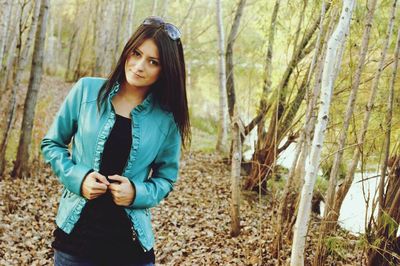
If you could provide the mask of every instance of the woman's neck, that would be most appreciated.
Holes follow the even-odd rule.
[[[150,87],[137,87],[129,85],[126,81],[121,84],[120,92],[118,94],[127,101],[139,104],[144,100],[149,91]]]

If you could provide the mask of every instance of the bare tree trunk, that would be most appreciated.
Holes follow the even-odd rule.
[[[338,53],[341,43],[345,42],[347,33],[349,29],[354,4],[354,0],[345,0],[343,4],[342,11],[338,25],[331,37],[328,43],[322,78],[322,84],[320,102],[320,109],[318,113],[318,121],[316,125],[310,154],[307,156],[306,167],[305,182],[303,186],[299,205],[299,209],[294,230],[294,234],[291,257],[291,265],[295,266],[304,265],[304,255],[305,241],[307,234],[311,208],[311,201],[320,161],[320,157],[329,115],[329,110],[334,82],[334,66],[335,68]]]
[[[7,37],[9,22],[10,22],[12,6],[13,1],[11,1],[5,0],[1,5],[1,7],[4,13],[3,14],[0,25],[0,69],[2,68],[4,55]]]
[[[80,46],[80,48],[78,54],[78,60],[76,68],[75,68],[73,80],[77,80],[84,75],[82,75],[81,65],[82,65],[83,56],[87,41],[88,36],[88,32],[89,32],[88,28],[86,28],[84,37],[83,41]]]
[[[232,154],[235,158],[232,157],[231,165],[232,173],[231,172],[232,180],[231,189],[232,193],[231,214],[231,218],[232,222],[231,227],[231,236],[237,236],[240,232],[240,220],[239,216],[240,204],[240,168],[242,155],[241,148],[241,123],[237,107],[235,107],[235,94],[233,64],[233,46],[237,36],[240,22],[246,2],[246,0],[240,0],[240,1],[236,10],[235,17],[228,38],[226,58],[226,69],[228,74],[226,87],[228,96],[229,98],[228,105],[230,117],[232,124]]]
[[[96,0],[95,5],[90,8],[95,10],[93,17],[92,15],[92,31],[96,34],[93,34],[92,42],[91,43],[91,47],[93,47],[94,53],[91,54],[90,69],[90,75],[93,76],[97,75],[96,69],[97,65],[98,49],[97,45],[98,40],[97,35],[98,34],[97,27],[99,5],[98,0]]]
[[[333,212],[325,211],[325,215],[322,221],[318,246],[315,258],[315,265],[323,265],[327,254],[323,239],[335,226],[340,212],[341,203],[348,191],[352,183],[356,169],[358,164],[369,123],[371,113],[375,100],[380,78],[385,61],[387,51],[392,33],[396,5],[394,4],[392,11],[392,15],[389,22],[388,30],[380,61],[379,66],[375,74],[375,78],[371,87],[370,95],[363,121],[362,128],[359,133],[357,143],[359,147],[355,149],[350,167],[347,172],[345,180],[337,193],[336,192],[336,184],[332,183],[335,187],[328,187],[332,190],[329,192],[334,194],[330,195],[334,198],[336,194],[338,200]],[[328,206],[326,204],[325,210],[332,207],[332,205]],[[373,21],[368,20],[369,25]],[[342,187],[346,187],[343,190]],[[332,181],[336,182],[336,180]]]
[[[60,51],[62,48],[62,35],[61,37],[62,21],[61,16],[57,16],[57,25],[56,36],[57,40],[56,45],[56,50]],[[59,60],[57,57],[56,61],[57,60],[56,70],[54,71],[58,72],[59,66]]]
[[[136,0],[131,0],[129,1],[128,2],[128,13],[126,25],[127,25],[127,31],[126,29],[125,34],[124,43],[126,43],[129,39],[130,37],[133,33],[133,21],[135,9]]]
[[[356,99],[360,81],[361,74],[365,64],[365,60],[368,49],[369,38],[377,0],[372,0],[369,6],[368,10],[368,14],[366,20],[362,43],[361,47],[357,69],[353,81],[350,95],[348,100],[343,126],[341,130],[338,142],[338,151],[335,156],[330,174],[329,185],[326,199],[324,215],[324,219],[331,221],[331,216],[335,211],[333,208],[336,191],[337,181],[337,176],[339,168],[342,158],[347,137],[347,133],[352,116]],[[333,223],[329,222],[327,225],[327,232],[331,231],[334,227]]]
[[[151,13],[152,15],[156,15],[157,13],[157,0],[153,0],[152,10]]]
[[[267,113],[267,99],[271,90],[272,80],[272,64],[273,46],[275,37],[276,27],[276,22],[279,9],[280,5],[280,0],[276,0],[271,18],[271,21],[269,29],[269,35],[267,52],[265,65],[264,76],[263,92],[260,100],[258,114]],[[257,131],[258,138],[262,139],[265,134],[265,123],[266,117],[264,115],[258,124]],[[263,148],[258,146],[262,143],[258,140],[256,149],[260,149]]]
[[[14,123],[16,110],[17,100],[17,91],[20,85],[21,81],[27,61],[29,49],[33,40],[32,36],[32,32],[35,32],[40,9],[40,2],[36,2],[28,35],[23,51],[21,53],[20,50],[22,45],[20,43],[17,46],[17,56],[15,60],[15,67],[10,88],[12,91],[11,99],[8,103],[6,114],[7,114],[6,128],[4,129],[4,133],[0,145],[0,175],[1,177],[4,173],[6,162],[5,153],[6,155],[6,148],[8,144],[8,140],[11,132],[12,126]],[[19,38],[19,42],[21,41],[22,32]],[[19,28],[22,26],[20,24]]]
[[[32,18],[31,27],[30,25],[29,30],[27,38],[25,41],[25,45],[23,49],[22,48],[21,58],[21,62],[20,67],[21,71],[24,69],[29,57],[29,52],[34,40],[35,35],[37,28],[38,19],[40,11],[40,1],[36,1],[38,2],[35,2],[34,11]],[[20,80],[17,80],[18,84],[20,83]]]
[[[167,17],[168,9],[168,5],[169,1],[167,0],[163,0],[163,5],[161,15],[161,17],[165,18]]]
[[[73,71],[71,70],[72,66],[72,56],[76,40],[78,33],[78,28],[76,28],[73,33],[71,39],[71,40],[69,43],[69,49],[67,63],[65,74],[65,76],[64,78],[66,82],[68,82],[72,81],[70,77],[71,75],[69,74]]]
[[[325,51],[323,55],[320,62],[320,68],[317,79],[318,83],[315,84],[312,96],[312,100],[310,109],[312,105],[313,110],[308,110],[312,112],[310,119],[305,127],[304,137],[302,150],[300,152],[300,158],[297,164],[293,170],[295,175],[293,186],[295,189],[294,195],[291,196],[288,206],[290,206],[289,213],[293,213],[295,215],[288,216],[286,221],[284,223],[286,230],[289,234],[287,235],[291,240],[292,234],[291,235],[292,229],[296,221],[296,217],[298,210],[298,206],[300,198],[300,194],[297,190],[299,187],[301,189],[304,183],[305,169],[306,162],[307,156],[310,153],[312,141],[312,136],[316,121],[317,118],[315,114],[317,105],[316,103],[319,96],[320,92],[323,70],[323,63],[325,59],[326,53]],[[328,31],[325,36],[326,40],[325,40],[323,49],[326,51],[326,44],[333,32],[335,23],[337,23],[336,18],[339,12],[337,7],[335,6],[331,14],[331,21],[329,22]],[[335,66],[333,76],[333,80],[336,80],[339,69],[343,51],[344,47],[344,43],[339,49],[336,61],[337,63]]]
[[[54,36],[54,29],[55,25],[54,10],[51,9],[53,8],[49,8],[48,20],[49,22],[47,33],[48,37],[46,38],[45,51],[44,62],[45,70],[45,74],[50,75],[54,75],[57,71],[57,61],[56,63],[57,57],[55,53],[55,49],[57,40]]]
[[[106,26],[103,25],[102,31],[104,32],[104,54],[100,56],[102,59],[103,71],[102,75],[107,75],[111,72],[112,66],[112,59],[114,56],[113,46],[112,41],[115,37],[114,33],[115,13],[116,13],[115,6],[115,2],[111,2],[105,1],[105,10],[103,11],[105,14],[105,21]]]
[[[121,30],[121,26],[123,23],[123,13],[125,9],[126,9],[124,4],[119,1],[115,4],[117,4],[116,9],[117,17],[116,33],[114,46],[112,50],[113,51],[112,56],[112,68],[114,68],[119,57],[119,46],[121,41],[120,40]],[[125,0],[124,3],[126,4]]]
[[[237,113],[237,109],[235,109],[235,116],[231,119],[233,119],[232,126],[232,141],[233,143],[231,173],[231,190],[232,194],[231,205],[231,229],[230,234],[233,238],[240,234],[240,180],[242,149],[241,134],[243,127]]]
[[[294,54],[296,53],[296,49],[297,47],[298,41],[302,27],[304,19],[306,13],[306,9],[308,4],[308,1],[307,0],[303,0],[302,10],[299,17],[299,21],[298,21],[296,30],[294,39],[293,40],[293,49],[292,54]]]
[[[74,79],[70,77],[72,72],[72,57],[75,46],[76,41],[80,27],[77,24],[79,23],[75,23],[73,27],[74,28],[73,31],[70,42],[69,43],[69,47],[67,63],[66,68],[64,80],[68,82],[73,80]],[[78,17],[80,4],[76,3],[74,13],[75,13],[75,17]]]
[[[103,62],[103,58],[106,52],[105,43],[105,36],[106,32],[103,30],[102,25],[98,22],[97,18],[101,17],[105,17],[104,16],[105,5],[102,0],[97,0],[98,2],[97,1],[96,13],[97,15],[95,19],[96,35],[95,45],[96,49],[95,48],[96,53],[95,64],[94,71],[93,71],[95,76],[102,76],[104,71]]]
[[[224,45],[225,47],[225,41],[223,25],[222,16],[222,11],[221,0],[216,0],[216,11],[218,34],[218,45],[219,67],[219,118],[218,133],[216,149],[217,151],[222,152],[225,150],[227,139],[228,116],[227,109],[226,81],[225,56]]]
[[[272,117],[269,124],[267,133],[258,136],[256,148],[252,158],[252,164],[251,171],[245,182],[244,187],[245,190],[254,190],[267,182],[267,179],[273,167],[272,165],[279,154],[277,148],[282,140],[285,136],[280,134],[284,132],[282,129],[289,126],[287,124],[283,124],[282,118],[287,110],[286,109],[286,92],[290,77],[294,69],[311,50],[306,48],[319,25],[320,21],[320,16],[318,19],[313,22],[311,27],[306,32],[291,59],[287,67],[277,88],[271,97],[277,97],[278,99],[272,106]],[[291,109],[291,117],[293,118],[298,110]],[[284,121],[286,123],[291,123],[291,119]],[[330,4],[326,4],[326,12],[330,5]],[[268,105],[265,110],[269,109]],[[260,179],[262,183],[258,183]]]
[[[322,75],[322,64],[324,56],[321,52],[325,47],[327,40],[322,43],[325,33],[323,29],[325,14],[325,1],[323,1],[321,8],[320,30],[317,39],[317,44],[310,68],[311,68],[310,74],[307,78],[306,84],[309,84],[311,80],[311,74],[313,70],[319,54],[321,53],[320,58],[316,67],[317,71],[315,76],[314,87],[311,100],[307,100],[307,107],[304,126],[301,132],[299,140],[297,144],[294,159],[291,167],[289,173],[282,196],[279,207],[276,222],[276,231],[272,247],[273,256],[278,259],[280,264],[279,252],[283,244],[282,242],[283,232],[292,230],[286,230],[285,226],[287,225],[288,214],[293,210],[294,212],[294,201],[288,199],[297,198],[297,187],[301,187],[300,182],[295,182],[295,177],[301,176],[296,171],[296,166],[300,157],[305,141],[306,132],[310,131],[314,124],[310,123],[313,117],[313,113],[320,90],[320,82]],[[310,98],[310,93],[307,91],[307,98]],[[333,22],[331,26],[333,27]],[[304,153],[308,153],[308,151]],[[292,184],[296,183],[296,185]]]
[[[12,79],[12,70],[14,69],[15,61],[20,52],[17,46],[20,30],[18,28],[21,23],[21,16],[23,16],[23,10],[25,5],[22,3],[17,3],[15,9],[12,1],[11,8],[8,24],[4,46],[7,53],[4,53],[5,58],[2,58],[4,62],[0,62],[0,95],[4,95],[7,87],[9,86]]]
[[[379,249],[369,249],[368,260],[368,266],[383,265],[391,260],[387,254],[393,250],[393,238],[396,236],[389,235],[387,225],[384,221],[384,211],[393,219],[397,222],[397,228],[400,221],[399,216],[395,217],[394,210],[400,210],[399,201],[395,196],[400,190],[400,155],[394,158],[392,175],[389,174],[389,180],[385,196],[384,194],[384,181],[388,164],[388,160],[390,151],[390,140],[392,125],[392,119],[394,96],[394,91],[398,65],[398,61],[400,53],[400,27],[398,30],[395,50],[393,70],[390,84],[386,117],[386,134],[384,148],[384,156],[381,171],[379,191],[379,206],[378,221],[376,231],[375,239],[382,239]],[[396,5],[396,1],[394,1],[394,5]],[[391,214],[389,210],[393,210]],[[397,229],[392,231],[397,232]],[[372,238],[371,242],[375,240]],[[394,20],[394,15],[392,19]]]
[[[41,82],[43,67],[43,56],[46,28],[48,9],[49,4],[47,0],[41,0],[41,4],[36,35],[35,38],[34,51],[32,61],[32,65],[30,78],[28,87],[28,91],[24,106],[24,110],[20,138],[18,146],[17,157],[15,161],[14,168],[11,175],[14,177],[22,177],[29,176],[29,171],[28,167],[29,163],[29,145],[31,141],[32,130],[38,91]]]
[[[236,12],[233,24],[232,25],[231,30],[229,34],[226,52],[226,74],[227,76],[226,85],[228,101],[228,109],[230,118],[232,119],[234,112],[236,97],[235,93],[234,80],[234,75],[233,52],[233,46],[237,36],[239,28],[241,18],[246,1],[247,0],[240,0]]]
[[[384,190],[385,178],[387,166],[390,150],[390,141],[391,123],[393,104],[393,93],[394,95],[393,88],[390,90],[388,102],[388,109],[386,119],[387,124],[386,124],[388,128],[386,132],[385,149],[384,161],[382,165],[381,172],[379,188],[379,204],[378,217],[382,216],[384,205]],[[380,75],[383,70],[383,67],[392,34],[393,26],[395,19],[396,12],[397,6],[397,0],[394,0],[392,8],[391,18],[390,18],[388,31],[385,46],[384,46],[380,63],[379,68],[375,77],[373,87],[378,87]],[[372,104],[367,106],[367,110],[372,107],[376,93],[374,93],[371,97]],[[395,60],[399,60],[396,57]],[[395,84],[391,84],[392,86]]]
[[[7,54],[7,56],[5,64],[3,68],[0,72],[0,83],[1,81],[0,88],[0,95],[4,95],[6,90],[6,89],[10,83],[10,81],[12,78],[12,73],[13,65],[15,61],[17,46],[18,34],[15,34],[12,38],[12,40],[10,48]]]

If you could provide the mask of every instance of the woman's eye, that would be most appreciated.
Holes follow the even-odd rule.
[[[135,51],[132,52],[133,55],[137,57],[140,56],[140,53],[135,50]]]
[[[158,62],[154,60],[150,60],[150,64],[157,66],[158,66],[159,63]]]

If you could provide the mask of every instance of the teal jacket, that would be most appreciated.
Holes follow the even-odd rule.
[[[47,133],[41,142],[41,150],[46,163],[50,163],[53,171],[64,186],[56,218],[56,224],[64,231],[69,234],[78,220],[82,210],[88,200],[81,195],[81,185],[85,176],[90,170],[99,171],[103,148],[116,119],[115,110],[110,101],[120,88],[118,83],[113,87],[106,102],[105,109],[99,114],[97,110],[97,98],[99,90],[105,79],[99,78],[82,78],[72,88],[64,101]],[[122,174],[129,179],[137,192],[131,205],[124,208],[131,221],[144,251],[150,250],[154,245],[154,236],[151,223],[151,215],[149,208],[156,206],[171,192],[178,177],[178,172],[181,144],[181,139],[179,131],[172,114],[163,110],[155,101],[153,94],[149,93],[142,103],[134,108],[131,112],[132,126],[132,143],[129,157]],[[67,150],[72,138],[71,153]]]

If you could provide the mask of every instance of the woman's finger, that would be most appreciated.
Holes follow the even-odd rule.
[[[107,190],[107,185],[103,183],[95,182],[94,181],[91,185],[91,189],[95,190],[99,190],[103,191]]]
[[[95,176],[94,174],[95,179],[99,181],[99,182],[108,186],[109,185],[110,185],[109,181],[107,179],[104,175],[100,175],[102,174],[96,172]]]

